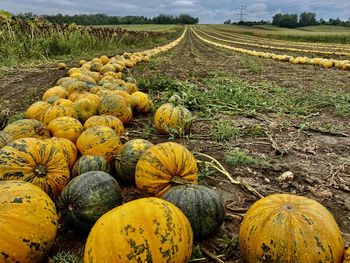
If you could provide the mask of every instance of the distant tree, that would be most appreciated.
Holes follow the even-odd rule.
[[[331,25],[342,25],[342,21],[338,18],[336,19],[330,18],[328,23]]]
[[[296,14],[282,14],[280,13],[275,15],[274,14],[272,24],[281,27],[294,28],[298,26],[298,15]]]
[[[326,22],[323,18],[320,18],[319,23],[323,25],[327,23]]]
[[[224,24],[231,24],[231,20],[230,19],[225,21],[224,20]]]
[[[309,12],[302,12],[299,17],[299,21],[298,26],[308,26],[315,25],[317,24],[316,15],[315,13]]]

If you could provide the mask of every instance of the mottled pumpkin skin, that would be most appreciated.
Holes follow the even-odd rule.
[[[88,91],[88,86],[85,82],[81,81],[74,80],[72,81],[67,81],[67,84],[64,86],[68,93],[70,95],[75,92]],[[65,84],[63,83],[60,85],[62,86]]]
[[[55,239],[58,225],[58,218],[55,206],[51,199],[39,188],[28,182],[12,180],[0,182],[0,262],[8,263],[11,262],[23,262],[38,263],[44,260]]]
[[[32,119],[41,120],[42,117],[44,113],[47,109],[51,107],[51,104],[47,102],[43,101],[39,101],[34,103],[27,109],[26,113],[26,117],[29,119]]]
[[[84,155],[79,158],[79,159],[75,164],[72,171],[72,177],[75,177],[87,172],[94,171],[101,171],[105,172],[109,174],[111,173],[111,167],[109,163],[103,156],[91,155]]]
[[[11,136],[14,140],[22,138],[31,138],[46,139],[51,137],[49,131],[42,122],[32,119],[22,119],[9,124],[4,128],[4,132],[5,132]]]
[[[65,138],[60,138],[54,137],[47,140],[57,147],[62,150],[64,156],[65,156],[69,166],[69,169],[72,170],[78,158],[78,151],[75,144],[70,140]]]
[[[77,113],[73,107],[61,106],[53,106],[49,108],[39,117],[39,120],[43,122],[46,126],[47,125],[53,120],[60,117],[66,117],[64,116],[71,117],[77,119],[78,119]]]
[[[154,144],[146,140],[140,139],[131,140],[124,144],[120,151],[120,154],[116,158],[115,164],[115,168],[117,173],[117,178],[125,182],[131,183],[135,183],[135,175],[136,165],[142,154]]]
[[[138,89],[136,85],[137,84],[131,83],[125,82],[127,83],[123,83],[122,85],[125,89],[125,91],[129,93],[131,96],[133,93],[138,91]]]
[[[131,106],[136,112],[144,114],[145,113],[149,112],[152,108],[153,104],[148,95],[142,92],[138,91],[139,92],[134,92],[131,96],[130,102]]]
[[[166,103],[159,107],[155,114],[154,120],[155,124],[155,127],[159,133],[164,134],[187,134],[190,130],[192,123],[193,116],[189,110],[182,106],[175,106],[170,103]]]
[[[192,184],[190,185],[181,185],[173,187],[162,195],[162,198],[176,205],[185,215],[191,224],[193,232],[195,237],[201,239],[216,233],[225,220],[225,206],[223,200],[217,192],[205,186]]]
[[[172,187],[179,184],[189,183],[197,184],[198,174],[197,176],[198,170],[196,160],[190,151],[182,145],[172,142],[167,142],[152,146],[142,155],[136,165],[135,178],[137,188],[138,188],[150,195],[160,196]]]
[[[53,106],[62,106],[69,107],[73,107],[73,102],[67,99],[60,99],[56,100],[53,104]]]
[[[88,233],[96,222],[103,214],[116,207],[122,204],[121,190],[116,180],[110,175],[101,171],[92,171],[90,172],[84,173],[72,179],[64,189],[59,200],[59,205],[58,205],[61,217],[66,224],[70,226],[75,230],[79,232]]]
[[[132,110],[130,105],[122,96],[116,95],[108,95],[104,97],[103,97],[100,104],[98,109],[99,115],[103,115],[103,114],[116,116],[117,117],[123,122],[123,124],[127,123],[131,120],[132,116]]]
[[[96,115],[99,104],[98,104],[93,100],[89,98],[82,98],[75,101],[73,106],[78,115],[78,119],[83,123],[89,118]]]
[[[276,194],[265,197],[259,200],[252,205],[248,211],[240,227],[239,234],[239,240],[242,262],[269,262],[273,263],[306,262],[314,263],[323,262],[331,262],[338,263],[342,262],[344,251],[344,244],[341,233],[334,218],[326,208],[314,200],[299,196],[286,194]]]
[[[75,143],[78,138],[80,135],[84,130],[83,126],[77,119],[70,117],[62,117],[55,119],[49,123],[48,128],[52,135],[52,136],[60,138],[65,138],[70,140]]]
[[[91,127],[98,126],[104,126],[112,128],[116,133],[118,135],[123,135],[125,130],[124,131],[124,126],[121,120],[118,118],[114,116],[110,115],[104,115],[100,116],[93,116],[88,119],[84,124],[84,129],[87,129]]]
[[[47,101],[49,98],[57,96],[60,98],[65,99],[69,98],[68,97],[68,93],[64,88],[59,86],[55,86],[55,87],[50,88],[47,90],[45,92],[42,97],[43,102],[44,101]]]
[[[0,149],[0,180],[21,180],[30,182],[33,184],[38,186],[53,198],[59,196],[65,185],[68,183],[70,174],[67,161],[61,150],[49,142],[33,138],[25,138],[23,139],[19,139]]]
[[[350,263],[350,248],[348,248],[345,252],[344,256],[343,263]]]
[[[119,137],[111,128],[103,126],[96,126],[87,129],[82,133],[78,139],[76,144],[78,149],[82,155],[98,155],[106,157],[110,162],[112,156],[118,154],[121,147],[122,147],[122,143],[120,141]]]
[[[13,140],[12,136],[3,131],[0,131],[0,149],[7,145],[8,144],[13,141]]]
[[[190,224],[187,219],[177,207],[167,201],[157,198],[150,197],[134,200],[116,208],[103,215],[95,224],[90,233],[86,243],[84,255],[84,263],[89,263],[112,262],[116,263],[133,262],[161,262],[184,263],[188,262],[191,256],[193,236]]]

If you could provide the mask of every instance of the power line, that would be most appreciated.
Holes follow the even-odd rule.
[[[249,15],[247,14],[249,13],[245,13],[248,11],[246,6],[240,6],[235,9],[234,18],[238,20],[238,22],[243,21],[245,20],[245,16]]]

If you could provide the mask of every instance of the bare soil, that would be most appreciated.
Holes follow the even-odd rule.
[[[194,122],[190,138],[176,138],[175,140],[186,145],[191,150],[208,154],[218,160],[233,177],[248,183],[257,191],[264,196],[274,193],[292,193],[309,197],[320,202],[330,210],[340,227],[348,247],[350,240],[350,159],[350,139],[345,136],[350,135],[349,118],[336,116],[330,112],[322,111],[312,116],[307,119],[317,124],[328,123],[333,124],[341,130],[334,134],[316,130],[304,130],[299,128],[303,119],[294,116],[266,114],[258,118],[246,116],[221,116],[231,120],[238,126],[257,124],[264,128],[272,137],[262,136],[257,138],[246,136],[219,143],[210,132],[211,123],[207,119]],[[144,78],[160,74],[182,81],[188,81],[202,87],[204,86],[202,79],[209,78],[215,73],[234,75],[249,83],[266,80],[286,89],[301,90],[306,93],[313,90],[322,88],[331,90],[335,88],[350,92],[350,72],[299,65],[297,66],[286,63],[250,57],[204,44],[189,31],[185,39],[176,48],[156,58],[152,68],[146,65],[138,66],[132,70],[132,75]],[[215,262],[215,256],[225,253],[227,257],[221,257],[222,262],[240,262],[239,253],[234,241],[238,233],[239,225],[247,209],[259,198],[243,187],[231,184],[225,176],[218,174],[202,178],[201,183],[214,188],[221,193],[226,205],[227,213],[225,222],[217,235],[198,243],[202,249],[202,256],[208,259],[200,262]],[[22,70],[14,70],[0,77],[0,94],[1,100],[0,109],[9,111],[12,115],[23,111],[41,96],[46,89],[54,85],[59,78],[65,76],[66,71],[61,71],[52,66]],[[262,158],[272,164],[272,167],[246,166],[232,167],[225,162],[224,153],[234,148],[238,148],[250,155]],[[58,238],[51,254],[61,250],[73,250],[80,254],[83,253],[84,237],[78,237],[65,226],[61,226]],[[138,116],[126,127],[130,139],[138,136],[139,132],[146,128],[144,123],[152,121],[152,114],[145,116]],[[124,200],[128,201],[139,197],[140,193],[133,186],[123,187]],[[148,139],[156,144],[170,139],[150,132]],[[288,170],[293,174],[293,179],[289,181],[279,180],[279,176]],[[259,68],[254,71],[243,62],[248,59]],[[223,242],[224,238],[232,239],[231,242]],[[278,149],[285,152],[282,156]]]

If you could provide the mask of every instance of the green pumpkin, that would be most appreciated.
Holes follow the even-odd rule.
[[[173,187],[162,195],[162,198],[174,204],[185,214],[191,224],[193,232],[195,237],[201,239],[214,234],[220,227],[223,224],[225,216],[225,206],[223,201],[219,194],[210,188],[200,185],[188,184],[190,185],[182,185]]]
[[[72,227],[75,231],[83,233],[88,233],[97,220],[105,213],[114,208],[122,204],[121,190],[116,180],[110,175],[101,171],[92,171],[80,175],[69,182],[67,186],[64,189],[60,197],[58,206],[61,218],[63,222]]]
[[[83,155],[85,156],[81,156],[75,164],[72,171],[72,176],[73,178],[85,173],[92,171],[102,171],[111,174],[111,168],[109,163],[103,156],[89,155]]]
[[[115,167],[117,174],[117,178],[125,182],[131,183],[135,183],[135,173],[136,165],[142,154],[149,148],[154,145],[152,143],[146,140],[140,139],[131,140],[124,144],[120,151],[120,155],[116,159],[115,163]]]

